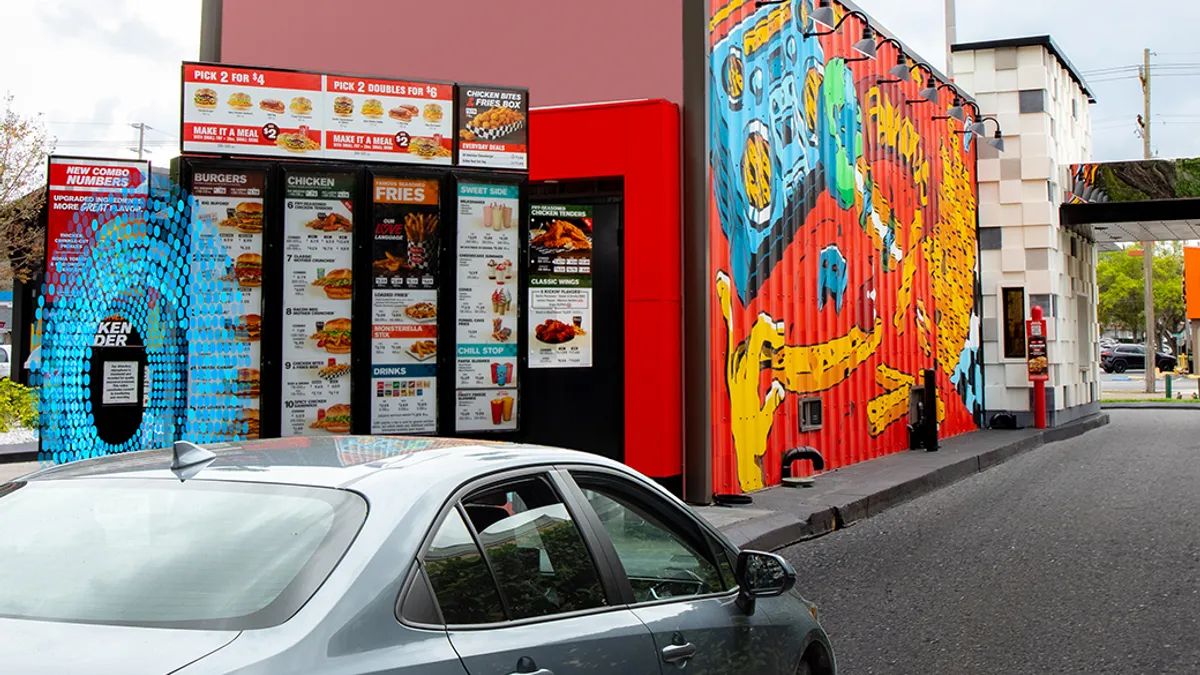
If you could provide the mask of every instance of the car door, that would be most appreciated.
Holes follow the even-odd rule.
[[[637,616],[620,602],[614,577],[606,564],[600,568],[577,519],[560,495],[561,480],[544,471],[496,478],[469,490],[445,515],[421,560],[450,639],[470,675],[504,675],[526,673],[545,675],[609,672],[625,675],[659,675],[658,659],[653,636]]]
[[[760,602],[758,610],[748,614],[738,607],[735,575],[736,553],[729,550],[684,508],[619,473],[572,469],[569,473],[606,539],[604,546],[614,558],[619,580],[635,614],[652,630],[664,674],[684,668],[690,673],[751,673],[767,675],[794,673],[802,645],[788,643],[795,639],[790,620],[772,621],[769,601]],[[792,599],[786,597],[773,600],[788,602]]]
[[[1128,349],[1128,358],[1131,369],[1145,369],[1146,365],[1145,353],[1144,348],[1135,346]]]

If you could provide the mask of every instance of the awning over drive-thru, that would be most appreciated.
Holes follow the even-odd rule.
[[[1067,203],[1061,206],[1061,224],[1095,241],[1101,250],[1116,248],[1119,243],[1152,241],[1200,240],[1200,159],[1177,159],[1084,164],[1072,166],[1073,182]]]

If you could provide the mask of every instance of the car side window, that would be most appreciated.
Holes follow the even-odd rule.
[[[543,476],[483,490],[466,497],[461,503],[476,532],[495,577],[510,619],[524,619],[604,607],[607,601],[594,561],[577,526],[562,500]]]
[[[630,582],[637,603],[718,593],[726,589],[720,569],[713,559],[716,553],[700,532],[690,536],[669,522],[669,517],[662,513],[656,513],[656,497],[634,494],[603,479],[597,479],[584,474],[573,475],[609,537]]]
[[[471,533],[457,509],[449,513],[424,557],[424,568],[445,621],[449,624],[477,624],[505,621],[505,613],[494,579]]]

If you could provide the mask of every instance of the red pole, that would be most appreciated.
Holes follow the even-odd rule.
[[[1040,429],[1047,429],[1046,395],[1045,382],[1042,378],[1034,381],[1034,414],[1035,428]],[[1043,319],[1043,310],[1041,306],[1035,305],[1032,308],[1032,319],[1035,324],[1040,323]]]

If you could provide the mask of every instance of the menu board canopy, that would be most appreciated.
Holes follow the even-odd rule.
[[[528,170],[528,139],[529,90],[518,88],[385,78],[184,61],[182,79],[181,152],[377,162],[440,166],[456,164],[463,167]]]
[[[446,83],[374,78],[184,61],[182,81],[181,152],[348,160],[448,166],[452,164],[454,85]]]

